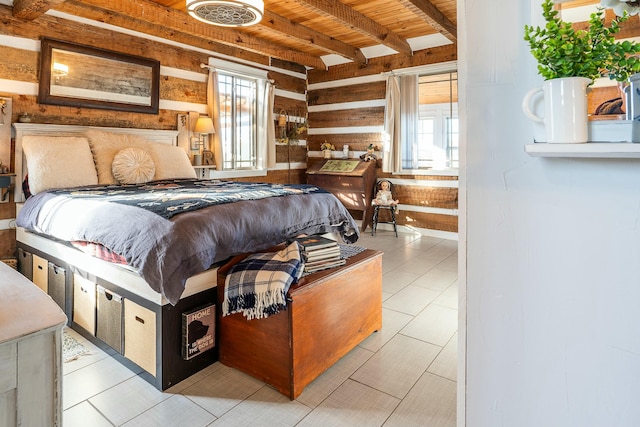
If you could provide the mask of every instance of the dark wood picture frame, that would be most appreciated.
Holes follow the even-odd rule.
[[[47,38],[41,38],[40,81],[38,99],[38,103],[47,104],[104,109],[154,114],[159,112],[159,93],[160,65],[159,61]]]

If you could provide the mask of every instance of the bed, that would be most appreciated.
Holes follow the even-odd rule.
[[[182,314],[216,300],[216,267],[233,255],[263,250],[302,234],[336,233],[348,244],[358,239],[357,225],[343,205],[331,194],[315,186],[298,185],[290,186],[198,180],[183,148],[179,146],[178,132],[148,130],[16,123],[16,173],[29,185],[16,188],[16,200],[20,201],[17,218],[17,241],[21,270],[52,295],[65,310],[73,327],[96,342],[115,351],[113,356],[134,369],[143,368],[142,376],[162,390],[189,376],[216,360],[216,351],[209,351],[187,361],[181,356]],[[45,279],[37,277],[41,269],[49,272]],[[97,259],[96,252],[108,255]],[[65,272],[60,280],[58,271]],[[27,198],[26,190],[34,194]]]

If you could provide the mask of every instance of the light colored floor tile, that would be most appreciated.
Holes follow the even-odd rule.
[[[456,279],[437,299],[433,301],[433,305],[434,304],[450,308],[456,310],[458,309],[459,303],[458,296],[459,298],[458,289],[458,283]]]
[[[455,272],[457,275],[458,269],[458,255],[457,251],[451,255],[441,262],[438,266],[440,268]]]
[[[432,237],[426,236],[422,236],[421,238],[415,239],[407,244],[407,246],[417,248],[423,250],[427,250],[441,243],[443,239]]]
[[[121,425],[163,401],[172,395],[163,393],[139,376],[135,376],[93,397],[88,401],[115,425]]]
[[[400,331],[401,334],[405,335],[427,342],[443,347],[449,341],[456,331],[458,323],[458,315],[457,310],[432,304],[421,312]]]
[[[399,403],[398,399],[354,381],[349,380],[342,385],[297,425],[297,427],[309,427],[313,426],[324,427],[329,426],[333,427],[374,426],[380,426],[389,416]]]
[[[426,426],[431,427],[456,427],[456,383],[425,372],[416,385],[404,399],[383,426],[388,427]]]
[[[457,280],[457,274],[458,273],[442,269],[438,266],[437,266],[415,279],[411,284],[417,286],[438,291],[442,291],[449,287],[454,282]]]
[[[356,347],[343,357],[326,371],[308,385],[305,388],[296,400],[310,408],[314,408],[319,404],[347,379],[373,355],[373,352],[359,347]],[[377,335],[378,333],[372,334]]]
[[[264,383],[253,378],[235,369],[222,365],[219,370],[183,390],[181,393],[217,417],[221,416],[252,394],[265,385]]]
[[[441,350],[441,347],[397,334],[393,339],[388,342],[384,347],[373,356],[359,369],[354,374],[351,378],[378,390],[401,399],[406,395]]]
[[[134,376],[133,372],[111,357],[107,357],[81,369],[77,370],[63,376],[63,409],[66,409],[94,396]]]
[[[456,332],[426,371],[448,379],[453,381],[457,381],[457,362],[458,340],[458,335]]]
[[[416,315],[439,296],[440,292],[435,291],[411,285],[408,285],[383,303],[383,307],[386,308],[412,315]]]
[[[211,375],[220,369],[223,369],[224,365],[223,366],[220,362],[216,362],[198,372],[166,390],[166,392],[172,394],[176,394],[180,393],[184,390],[210,375]]]
[[[401,272],[414,274],[420,276],[424,274],[442,262],[442,258],[435,257],[431,257],[427,255],[424,255],[408,261],[396,267],[393,271],[401,271]]]
[[[383,322],[381,330],[373,334],[359,344],[359,346],[373,352],[377,351],[381,348],[401,330],[405,326],[413,319],[413,316],[384,308],[382,310],[382,316]]]
[[[303,404],[296,401],[292,401],[287,397],[270,387],[263,387],[254,394],[242,402],[210,425],[212,427],[222,426],[227,427],[244,427],[248,426],[257,427],[284,427],[295,426],[311,409]]]
[[[383,291],[394,294],[413,282],[421,276],[411,273],[399,271],[396,269],[395,269],[383,274],[383,282],[382,287]]]
[[[94,427],[113,427],[113,425],[92,406],[87,402],[85,401],[68,409],[63,412],[63,427],[85,427],[89,426]]]
[[[182,395],[174,395],[135,418],[124,424],[123,427],[158,427],[162,426],[181,427],[203,427],[207,426],[217,418]]]
[[[383,291],[382,294],[382,301],[385,301],[386,300],[392,296],[394,295],[390,293],[388,293]]]

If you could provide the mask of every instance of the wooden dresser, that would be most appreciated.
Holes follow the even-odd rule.
[[[51,298],[21,274],[0,262],[0,344],[0,426],[62,426],[62,372],[61,368],[62,350],[62,329],[67,320],[65,314]]]
[[[372,207],[371,203],[376,179],[376,161],[364,162],[358,159],[326,159],[308,164],[307,173],[307,184],[315,185],[333,193],[349,210],[362,211],[362,221],[361,230],[363,231],[371,224],[372,216]],[[345,172],[341,171],[341,161],[345,166],[349,162],[354,162],[355,168]],[[333,163],[336,167],[328,167]]]
[[[280,392],[293,400],[317,377],[371,334],[382,327],[382,251],[367,250],[347,259],[345,266],[325,270],[305,276],[289,289],[287,309],[269,317],[247,321],[240,312],[218,319],[220,362],[240,370],[273,386]],[[233,265],[244,258],[236,257],[218,270],[218,300],[222,302],[226,274]]]

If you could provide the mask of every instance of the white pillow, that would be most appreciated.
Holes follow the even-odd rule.
[[[57,136],[47,136],[27,135],[22,138],[22,146],[26,159],[28,171],[30,193],[35,194],[49,189],[66,188],[98,184],[97,173],[87,138],[83,137]]]
[[[156,169],[154,180],[186,178],[196,178],[196,173],[186,152],[180,147],[167,144],[157,143],[149,143],[149,151],[155,163]]]
[[[86,132],[93,156],[98,177],[99,184],[117,184],[118,180],[114,176],[112,170],[112,165],[115,155],[124,148],[133,147],[141,148],[147,151],[148,142],[142,137],[135,135],[123,133],[115,133],[92,129]]]
[[[134,147],[130,147],[119,151],[114,157],[112,165],[113,176],[122,184],[138,184],[145,183],[153,179],[155,172],[155,165],[150,155],[145,151],[139,148]]]

